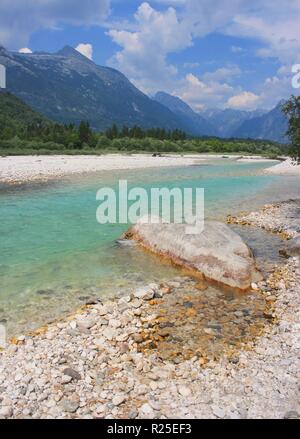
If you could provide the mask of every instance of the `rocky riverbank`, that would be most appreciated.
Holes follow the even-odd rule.
[[[227,221],[230,224],[236,224],[246,226],[251,226],[263,228],[267,231],[278,234],[285,239],[292,239],[300,236],[300,200],[290,200],[284,202],[265,205],[261,210],[248,213],[242,213],[238,216],[228,216]]]
[[[29,335],[17,337],[0,355],[0,417],[5,418],[261,418],[300,417],[298,384],[300,341],[300,268],[299,257],[292,257],[283,264],[274,268],[267,279],[252,285],[253,290],[251,295],[231,295],[186,277],[180,277],[161,285],[151,284],[135,291],[130,295],[85,306],[76,314]],[[289,221],[289,230],[293,237],[297,231]]]
[[[134,296],[89,306],[80,313],[37,333],[33,336],[21,336],[0,355],[0,416],[10,418],[171,418],[280,418],[286,416],[296,416],[295,412],[299,412],[297,388],[297,373],[299,369],[299,303],[300,299],[299,290],[300,278],[299,259],[293,258],[285,267],[276,268],[267,282],[262,282],[256,286],[265,301],[264,318],[266,324],[259,326],[262,337],[255,331],[234,347],[229,345],[218,355],[206,355],[205,351],[191,353],[184,358],[175,359],[171,354],[159,350],[154,342],[162,343],[172,336],[172,324],[160,325],[157,333],[158,310],[167,298],[171,298],[175,290],[192,281],[183,278],[180,285],[179,279],[171,285],[151,285],[135,292]],[[204,332],[212,345],[221,332],[217,322]],[[192,318],[194,306],[185,304]],[[246,319],[242,312],[236,317]],[[173,338],[174,352],[177,343]]]
[[[290,158],[272,167],[268,168],[267,168],[265,172],[271,174],[285,175],[298,176],[300,175],[300,164]]]

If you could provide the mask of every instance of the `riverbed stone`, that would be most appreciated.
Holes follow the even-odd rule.
[[[246,290],[250,288],[252,283],[262,279],[257,270],[254,259],[251,252],[240,236],[232,230],[225,224],[214,221],[206,221],[203,232],[199,227],[199,233],[192,235],[187,234],[185,225],[177,224],[158,224],[152,217],[148,217],[146,222],[144,217],[123,236],[135,240],[142,246],[149,249],[160,256],[166,257],[184,268],[190,269],[209,280],[214,281],[241,290]],[[147,295],[147,290],[143,289],[140,293],[140,298]]]
[[[0,407],[0,417],[9,418],[13,415],[13,410],[11,406],[2,406],[4,407]]]
[[[146,300],[150,300],[154,298],[155,292],[151,287],[152,286],[148,286],[140,288],[134,292],[134,297],[138,298],[136,299]]]
[[[77,401],[66,398],[64,398],[61,403],[61,406],[62,410],[68,413],[74,413],[78,410],[79,406],[79,402]]]
[[[112,402],[114,406],[118,406],[124,403],[126,399],[126,396],[124,395],[117,395],[113,397]]]
[[[300,255],[300,236],[297,237],[288,241],[282,251],[283,254],[289,257],[292,257]]]
[[[79,372],[71,368],[67,368],[65,369],[64,369],[63,373],[65,376],[69,376],[70,377],[74,380],[81,380],[81,376]]]
[[[182,385],[178,386],[178,393],[183,396],[185,397],[189,397],[191,394],[191,389],[186,386]]]

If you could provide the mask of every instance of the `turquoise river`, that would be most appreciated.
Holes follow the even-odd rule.
[[[224,219],[227,214],[257,208],[266,202],[300,196],[299,178],[275,176],[263,173],[263,169],[273,163],[242,163],[224,159],[213,160],[207,163],[189,167],[146,169],[96,173],[89,175],[70,177],[45,183],[37,183],[18,186],[0,185],[0,323],[6,323],[9,335],[34,329],[41,325],[75,309],[89,298],[125,293],[135,286],[147,282],[166,280],[179,275],[178,271],[138,248],[118,245],[117,240],[126,229],[127,225],[99,225],[96,220],[96,210],[99,204],[96,199],[97,189],[106,186],[116,188],[119,179],[127,179],[129,186],[141,186],[147,189],[154,187],[203,187],[205,191],[205,212],[207,218]],[[272,257],[274,246],[279,245],[275,238],[261,232],[240,231],[259,257],[265,260]]]

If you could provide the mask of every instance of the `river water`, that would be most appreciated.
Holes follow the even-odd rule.
[[[268,175],[263,173],[266,163],[239,163],[232,160],[215,159],[210,162],[190,167],[166,168],[105,172],[82,176],[74,176],[47,183],[35,183],[14,187],[1,185],[0,191],[0,322],[5,324],[10,335],[34,329],[76,308],[90,298],[126,293],[137,285],[174,278],[179,273],[176,269],[164,264],[157,258],[136,247],[121,246],[116,242],[129,225],[99,225],[96,220],[96,212],[99,202],[95,199],[98,189],[106,186],[117,188],[118,179],[127,179],[129,187],[140,186],[148,190],[152,187],[203,187],[205,191],[205,213],[207,218],[223,219],[227,214],[257,208],[266,202],[300,196],[299,178]],[[280,244],[278,238],[246,229],[240,231],[263,263],[277,258],[277,248]]]

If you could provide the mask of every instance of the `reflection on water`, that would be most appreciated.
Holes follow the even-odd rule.
[[[130,290],[136,284],[175,277],[177,270],[162,264],[159,260],[137,248],[126,248],[115,245],[116,241],[128,226],[112,225],[100,226],[96,221],[96,192],[100,187],[109,186],[117,187],[117,179],[128,179],[129,186],[158,187],[205,187],[206,214],[208,218],[223,218],[229,213],[256,207],[268,201],[300,196],[298,180],[261,174],[265,164],[238,164],[229,160],[219,160],[205,166],[201,165],[187,168],[167,168],[97,173],[86,176],[72,176],[61,181],[48,184],[29,184],[14,188],[6,186],[0,190],[0,231],[1,241],[0,264],[0,322],[6,323],[10,334],[34,328],[76,307],[89,297],[109,295]],[[261,259],[271,256],[274,241],[260,249]],[[254,248],[260,239],[251,239],[251,233],[246,232]]]

